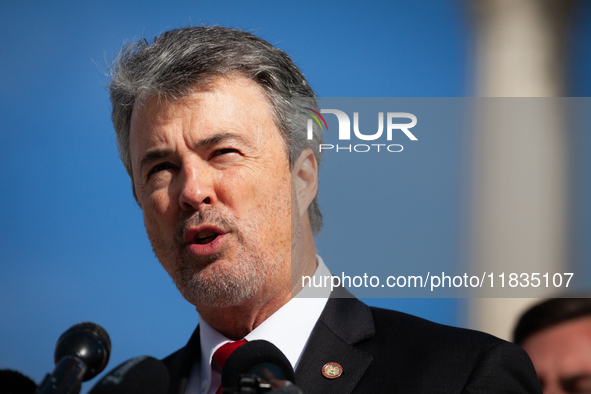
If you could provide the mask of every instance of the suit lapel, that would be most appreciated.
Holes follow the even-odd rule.
[[[184,394],[187,386],[188,380],[190,376],[192,367],[195,361],[200,359],[200,345],[199,326],[197,326],[186,346],[163,360],[169,371],[170,381],[169,390],[169,394]]]
[[[372,315],[370,309],[364,304],[355,298],[330,298],[309,339],[296,371],[296,383],[306,394],[321,393],[333,393],[346,394],[352,392],[372,360],[372,356],[353,347],[358,343],[375,335]],[[197,326],[186,346],[163,360],[169,371],[170,377],[169,394],[184,394],[193,364],[201,353],[199,330]],[[327,379],[322,374],[322,369],[325,364],[330,362],[336,362],[342,366],[343,372],[340,377],[333,379]],[[353,297],[347,290],[341,289],[334,292],[333,297]]]
[[[296,371],[296,383],[305,394],[318,393],[350,393],[357,384],[372,360],[372,356],[355,348],[354,345],[375,335],[373,320],[370,309],[365,304],[354,298],[330,298],[309,339]],[[323,366],[330,362],[336,362],[342,366],[342,375],[334,379],[325,378],[322,373]]]

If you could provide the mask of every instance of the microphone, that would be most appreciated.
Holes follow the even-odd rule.
[[[295,386],[295,373],[290,363],[282,352],[273,344],[264,340],[255,340],[246,343],[235,350],[226,361],[222,373],[222,381],[223,393],[230,394],[251,393],[302,394],[301,390]]]
[[[0,393],[21,394],[34,394],[37,389],[37,384],[31,379],[29,377],[18,371],[10,369],[0,369]]]
[[[83,322],[74,325],[62,334],[58,339],[54,353],[54,359],[55,367],[51,374],[47,374],[37,390],[36,394],[75,394],[79,393],[82,381],[86,381],[98,375],[107,365],[111,349],[110,339],[106,331],[99,325],[89,322]]]
[[[154,358],[146,356],[131,359],[123,363],[101,379],[88,394],[167,394],[169,386],[169,377],[168,370],[162,362]]]

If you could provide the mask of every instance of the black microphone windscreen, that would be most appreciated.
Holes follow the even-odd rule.
[[[80,322],[71,327],[60,336],[57,341],[54,353],[54,359],[56,366],[64,357],[74,356],[81,360],[87,368],[82,379],[84,381],[90,380],[101,372],[106,366],[108,362],[111,350],[111,344],[109,336],[102,326],[89,322]]]
[[[271,369],[274,374],[276,379],[289,381],[295,384],[295,374],[290,362],[286,357],[276,346],[269,342],[264,340],[257,340],[253,341],[249,341],[232,352],[225,363],[222,373],[222,386],[229,389],[238,387],[241,374],[256,373],[258,368],[261,366],[266,369]]]
[[[127,361],[117,367],[112,371],[100,380],[88,394],[167,394],[169,385],[169,377],[168,370],[162,362],[154,358],[147,356],[142,356]]]
[[[0,393],[13,394],[34,394],[37,389],[37,384],[31,379],[27,376],[18,371],[9,369],[0,369]]]

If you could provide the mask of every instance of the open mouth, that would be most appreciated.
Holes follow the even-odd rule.
[[[194,243],[204,245],[202,244],[207,244],[215,240],[219,235],[218,233],[211,231],[201,231],[196,234],[194,239]]]

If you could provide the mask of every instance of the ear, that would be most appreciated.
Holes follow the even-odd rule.
[[[294,194],[297,199],[300,218],[303,217],[307,212],[309,206],[316,196],[318,187],[318,165],[314,153],[311,148],[307,148],[302,151],[293,168],[292,173],[293,185],[296,189]]]

